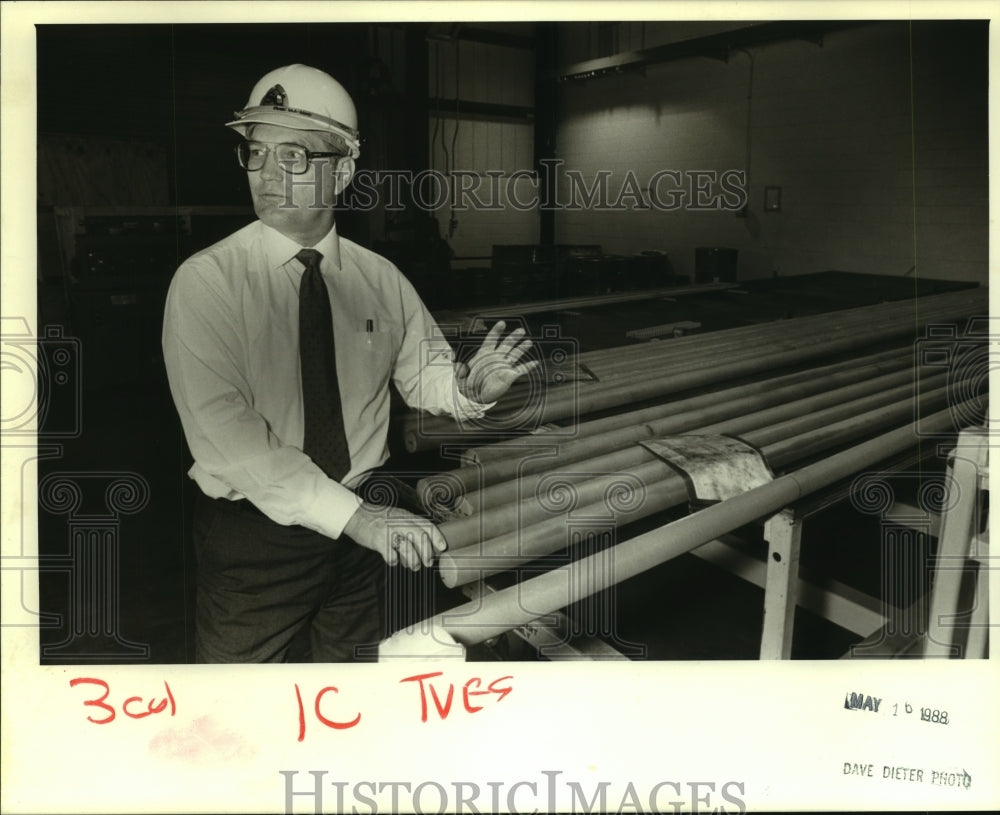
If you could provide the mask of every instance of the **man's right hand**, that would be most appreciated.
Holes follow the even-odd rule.
[[[369,507],[361,505],[344,528],[343,532],[359,544],[380,553],[390,566],[400,563],[414,571],[432,566],[438,554],[447,549],[447,543],[441,533],[432,522],[399,508]]]

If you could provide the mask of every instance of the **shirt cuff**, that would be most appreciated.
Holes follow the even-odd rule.
[[[344,528],[362,503],[361,498],[350,489],[337,482],[330,480],[318,490],[315,503],[310,509],[308,526],[333,539],[339,538],[343,532]]]
[[[476,419],[480,418],[490,409],[497,404],[495,401],[487,404],[474,401],[463,395],[456,384],[453,390],[453,416],[457,419],[461,420]]]

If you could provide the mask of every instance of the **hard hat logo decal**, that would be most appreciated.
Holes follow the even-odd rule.
[[[287,106],[287,95],[281,84],[276,84],[270,88],[260,102],[261,105],[271,105],[279,107],[283,107]]]

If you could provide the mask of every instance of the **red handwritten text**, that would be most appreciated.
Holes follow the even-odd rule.
[[[333,686],[326,686],[316,694],[313,707],[316,718],[325,726],[334,729],[340,730],[352,728],[360,722],[361,718],[360,711],[353,719],[346,721],[337,721],[326,717],[322,711],[323,698],[328,692],[339,693],[338,689]],[[304,741],[306,733],[306,714],[299,685],[294,684],[299,714],[299,727],[298,742]]]
[[[139,696],[130,696],[121,703],[121,712],[131,719],[139,719],[164,712],[169,707],[171,716],[176,716],[176,703],[168,683],[164,681],[166,696],[158,702],[154,697],[147,703]],[[98,697],[84,701],[84,706],[97,708],[105,714],[102,718],[96,718],[92,715],[87,715],[87,720],[96,724],[108,724],[115,720],[117,713],[115,706],[107,701],[110,694],[110,686],[102,679],[86,677],[78,677],[69,681],[71,687],[83,684],[88,684],[103,690],[102,694]]]
[[[433,702],[440,719],[446,719],[451,709],[456,685],[448,681],[443,702],[439,689],[431,680],[443,675],[443,671],[405,677],[401,682],[417,682],[420,688],[421,710],[421,722],[428,721],[428,695]],[[483,681],[477,677],[470,678],[462,687],[461,695],[465,710],[471,714],[482,710],[484,706],[472,703],[475,698],[497,696],[494,701],[499,702],[513,689],[509,684],[499,684],[514,677],[504,676],[493,680],[482,690]]]

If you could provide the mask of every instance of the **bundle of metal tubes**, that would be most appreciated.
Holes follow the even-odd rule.
[[[451,417],[412,413],[403,417],[400,432],[407,451],[414,452],[444,445],[466,445],[500,431],[523,432],[551,422],[571,422],[586,415],[652,400],[662,400],[691,389],[717,386],[738,377],[749,377],[787,366],[801,365],[895,340],[913,340],[916,328],[930,323],[955,321],[971,314],[986,314],[986,290],[973,289],[955,292],[676,338],[662,342],[641,344],[584,353],[568,363],[559,363],[556,374],[540,380],[529,375],[528,381],[513,387],[488,414],[486,423],[457,424]],[[542,370],[552,372],[551,359]],[[551,385],[551,378],[564,383]],[[538,345],[544,357],[544,342]],[[597,381],[587,381],[592,372]]]
[[[915,420],[937,433],[949,432],[956,416],[966,420],[981,409],[984,374],[979,365],[942,367],[942,355],[916,354],[914,342],[923,326],[955,323],[959,336],[968,318],[987,313],[985,291],[975,290],[894,303],[703,335],[681,345],[678,339],[641,348],[655,360],[652,369],[636,355],[616,365],[623,373],[612,378],[626,392],[620,413],[572,423],[572,437],[542,433],[466,450],[466,466],[423,479],[417,487],[426,506],[445,519],[438,525],[450,546],[438,563],[445,584],[457,586],[567,548],[570,516],[575,537],[607,530],[609,521],[618,527],[688,502],[686,479],[639,442],[685,433],[737,435],[760,450],[775,474],[836,462],[848,445],[862,445],[867,466],[917,443]],[[659,403],[629,410],[630,403],[649,399],[650,370],[659,371],[655,387],[663,390]],[[742,504],[748,513],[729,529],[765,516],[765,505]],[[587,355],[589,364],[618,359],[619,348]],[[716,385],[713,392],[670,398],[694,387],[691,382]],[[569,602],[563,590],[552,611]],[[787,372],[792,362],[815,365]],[[869,442],[874,437],[891,439],[880,447]],[[837,353],[840,360],[814,364]],[[614,391],[601,389],[601,401]],[[740,382],[726,387],[727,378]]]
[[[801,498],[910,448],[914,443],[913,426],[904,425],[824,458],[765,484],[613,546],[610,550],[600,551],[441,613],[429,621],[431,626],[443,628],[456,642],[469,646],[484,641],[575,603],[700,546],[755,519],[773,514]],[[923,426],[927,433],[946,433],[953,429],[954,411],[947,409],[926,417]]]

